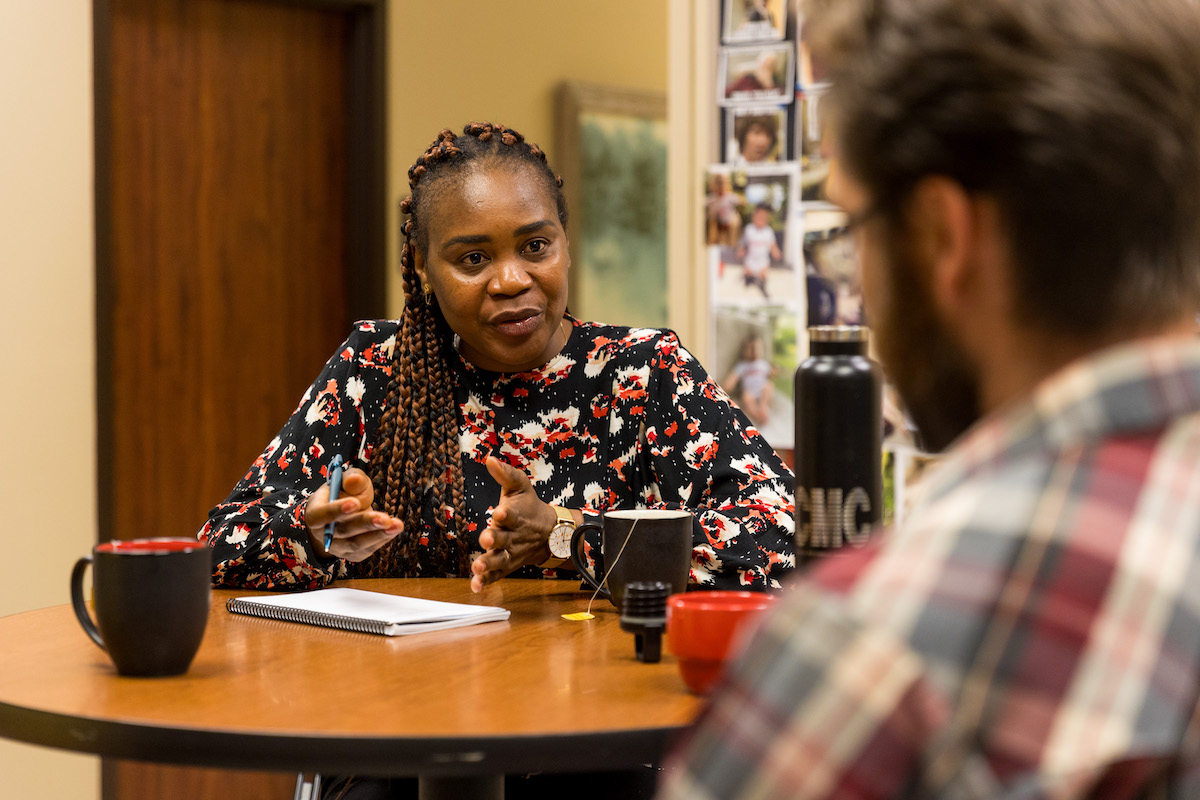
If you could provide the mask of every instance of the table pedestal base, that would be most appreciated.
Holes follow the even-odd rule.
[[[504,776],[434,777],[420,777],[419,782],[419,800],[460,800],[465,797],[474,800],[504,800]]]

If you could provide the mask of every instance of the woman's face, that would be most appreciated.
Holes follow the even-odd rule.
[[[531,167],[501,164],[468,169],[461,180],[449,180],[432,199],[426,212],[429,252],[414,254],[414,267],[422,283],[428,283],[449,326],[461,339],[461,355],[479,368],[497,372],[522,372],[541,366],[562,348],[567,336],[563,320],[567,300],[568,240],[558,217],[555,197]]]

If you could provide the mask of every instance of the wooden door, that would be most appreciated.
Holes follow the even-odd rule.
[[[383,2],[219,0],[95,0],[97,224],[97,328],[100,539],[155,535],[194,536],[212,506],[222,499],[285,420],[355,318],[384,314]],[[107,762],[103,771],[105,798],[290,797],[296,776],[189,770]]]

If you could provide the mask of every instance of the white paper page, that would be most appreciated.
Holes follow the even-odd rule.
[[[377,621],[392,625],[433,622],[478,617],[493,619],[505,619],[510,613],[501,607],[464,604],[395,595],[353,588],[337,587],[307,592],[273,596],[254,596],[237,598],[246,602]]]

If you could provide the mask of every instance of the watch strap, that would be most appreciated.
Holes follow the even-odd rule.
[[[573,528],[577,526],[573,513],[568,509],[564,507],[556,505],[550,505],[555,512],[557,518],[556,525],[567,524]]]

